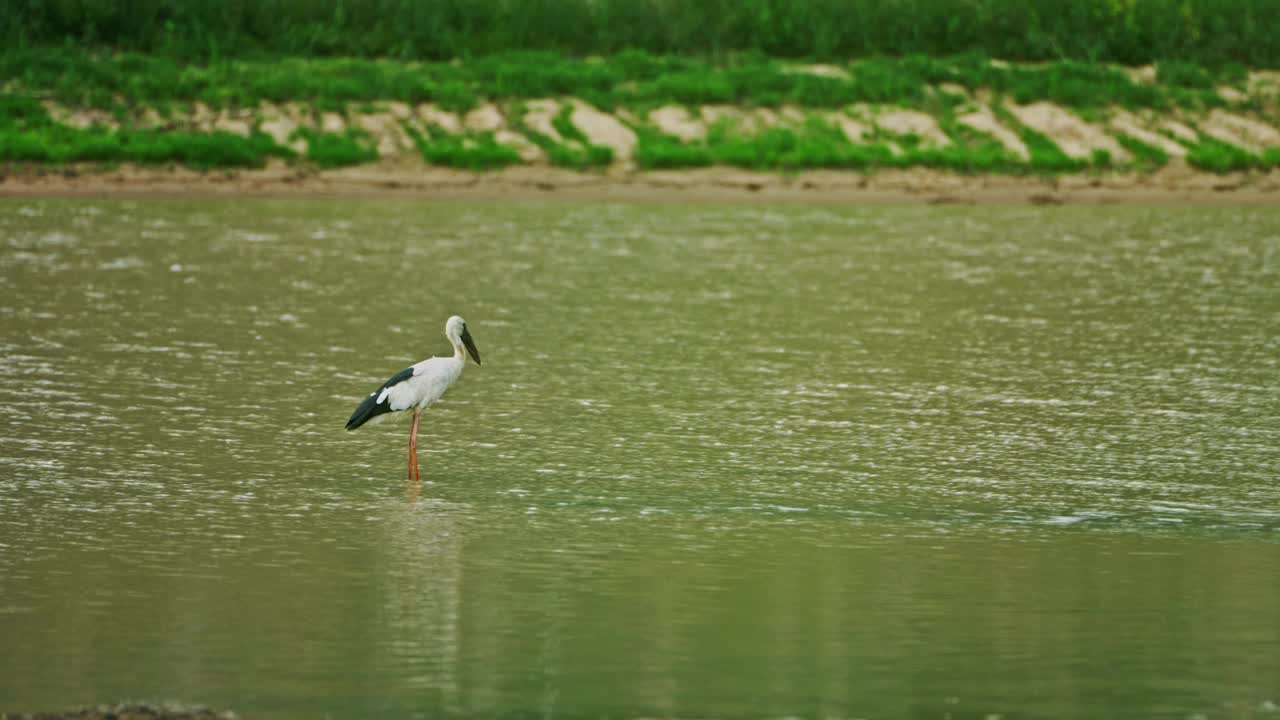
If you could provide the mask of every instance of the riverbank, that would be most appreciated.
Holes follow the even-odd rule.
[[[705,192],[882,194],[934,201],[1037,197],[1051,202],[1127,193],[1196,201],[1203,193],[1248,196],[1275,192],[1271,173],[1280,172],[1280,72],[1171,63],[1135,67],[1069,62],[1012,64],[978,56],[873,58],[838,64],[796,63],[752,56],[723,64],[631,52],[601,59],[518,53],[447,63],[346,59],[289,58],[184,66],[167,57],[31,50],[0,55],[0,70],[9,78],[0,92],[0,161],[7,192],[160,191],[176,184],[196,192],[368,192],[377,191],[497,193],[526,189],[583,192]]]
[[[964,175],[922,168],[877,171],[873,173],[822,170],[780,174],[721,167],[674,171],[580,172],[548,167],[515,167],[489,172],[476,172],[389,161],[328,171],[308,170],[277,161],[260,170],[201,171],[179,168],[122,167],[108,171],[92,168],[63,168],[56,171],[30,170],[0,174],[0,197],[83,196],[166,196],[387,197],[491,200],[548,198],[653,201],[785,201],[908,204],[1078,204],[1252,206],[1280,204],[1280,172],[1202,173],[1179,163],[1149,174],[1125,173],[1050,176]]]

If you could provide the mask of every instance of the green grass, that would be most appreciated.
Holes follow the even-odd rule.
[[[1234,145],[1209,137],[1201,136],[1199,141],[1188,145],[1187,161],[1194,167],[1211,172],[1220,173],[1253,170],[1261,170],[1280,166],[1280,149],[1270,149],[1260,155]]]
[[[1214,89],[1216,83],[1211,73],[1204,68],[1196,64],[1177,61],[1162,61],[1156,65],[1157,72],[1156,77],[1158,82],[1169,85],[1187,88]]]
[[[1272,0],[936,0],[925,2],[884,2],[877,0],[688,0],[679,3],[650,0],[360,0],[48,0],[0,3],[0,47],[106,47],[205,61],[266,55],[377,57],[422,60],[448,60],[515,51],[554,51],[577,56],[610,55],[632,48],[659,55],[707,56],[717,60],[752,53],[778,57],[835,60],[853,57],[922,55],[939,56],[973,53],[1024,61],[1100,61],[1139,65],[1173,58],[1212,67],[1239,64],[1280,68],[1280,4]]]
[[[704,167],[714,164],[715,160],[706,144],[701,142],[685,142],[651,128],[641,127],[633,127],[637,134],[637,143],[633,157],[638,167],[645,169],[675,169]]]
[[[1162,167],[1168,163],[1170,156],[1162,149],[1125,134],[1118,134],[1114,136],[1118,143],[1132,154],[1139,169],[1146,170],[1152,170]]]
[[[1088,165],[1087,161],[1069,156],[1064,152],[1049,138],[1036,130],[1026,127],[1020,127],[1019,132],[1020,137],[1028,148],[1030,165],[1038,172],[1053,173],[1074,172],[1086,169]]]
[[[497,169],[521,163],[520,155],[512,148],[498,143],[492,132],[483,132],[465,136],[451,135],[442,131],[430,130],[425,134],[408,129],[425,161],[430,164],[477,171]]]
[[[290,158],[294,152],[279,145],[268,135],[255,131],[247,137],[225,132],[195,133],[122,128],[112,129],[97,127],[77,129],[55,122],[44,108],[31,97],[0,94],[0,159],[13,162],[58,164],[91,162],[95,163],[178,164],[199,169],[228,168],[260,168],[272,156]]]
[[[1014,173],[1025,171],[1026,166],[990,138],[974,133],[945,148],[922,147],[918,137],[880,132],[866,143],[852,144],[837,127],[817,117],[810,117],[800,127],[772,127],[753,135],[740,134],[727,120],[713,126],[705,140],[687,143],[650,129],[638,129],[637,165],[649,169],[701,167],[715,164],[730,165],[760,171],[776,170],[789,171],[819,168],[848,169],[864,171],[892,167],[930,167],[965,173],[990,172]],[[890,146],[891,142],[899,146],[897,152]]]
[[[838,129],[813,118],[799,127],[776,127],[751,136],[726,124],[713,128],[707,140],[685,143],[650,128],[638,127],[637,165],[646,168],[674,168],[726,164],[753,169],[933,167],[959,172],[1062,173],[1114,166],[1116,160],[1104,152],[1087,159],[1070,158],[1046,136],[1024,127],[996,101],[992,110],[1019,133],[1031,152],[1028,162],[1013,156],[992,139],[958,125],[954,118],[964,97],[935,91],[940,82],[993,90],[999,98],[1025,103],[1046,99],[1065,104],[1087,119],[1100,120],[1112,105],[1140,108],[1201,108],[1221,102],[1211,88],[1243,78],[1243,66],[1226,64],[1209,67],[1184,61],[1159,64],[1157,85],[1136,84],[1122,68],[1064,60],[1035,66],[996,64],[977,51],[948,57],[873,57],[837,66],[848,75],[822,76],[799,72],[785,62],[750,53],[712,60],[631,50],[585,61],[547,50],[506,52],[455,63],[336,58],[242,58],[187,64],[166,55],[96,53],[69,47],[0,50],[0,72],[17,91],[0,95],[0,157],[35,162],[169,162],[201,167],[260,167],[269,156],[290,157],[292,153],[258,132],[248,137],[132,129],[132,113],[143,106],[178,115],[198,101],[215,108],[253,108],[264,102],[298,102],[315,111],[348,111],[396,100],[411,104],[430,102],[461,113],[486,100],[521,106],[525,99],[578,95],[603,108],[628,108],[638,115],[661,105],[732,104],[745,107],[847,108],[860,102],[918,108],[935,116],[955,145],[925,149],[916,137],[881,134],[865,144],[850,144]],[[429,164],[481,170],[519,163],[518,153],[485,133],[454,137],[433,129],[413,133],[418,149]],[[516,111],[511,125],[544,150],[553,165],[575,169],[602,168],[614,162],[611,149],[592,144],[571,122],[573,105],[562,101],[551,122],[560,138],[534,131]],[[359,132],[332,134],[303,128],[298,135],[309,141],[305,160],[325,168],[372,162],[379,157],[371,137]],[[75,129],[56,124],[30,95],[36,92],[71,107],[95,107],[109,112],[121,129]],[[1214,171],[1275,165],[1269,157],[1204,142],[1193,148],[1191,164]],[[1118,138],[1145,171],[1167,164],[1167,154],[1131,138]]]
[[[306,160],[321,168],[335,168],[356,165],[376,161],[379,156],[369,137],[365,133],[350,129],[343,133],[328,133],[308,128],[299,128],[294,134],[307,142]]]
[[[96,52],[70,48],[11,48],[0,52],[0,77],[29,92],[46,94],[69,106],[110,109],[200,101],[214,108],[251,107],[263,102],[299,101],[321,110],[341,110],[356,102],[400,101],[412,104],[431,102],[451,111],[466,111],[482,100],[515,100],[575,95],[605,110],[620,106],[639,108],[668,104],[736,104],[770,108],[782,105],[835,108],[855,103],[889,103],[926,109],[941,102],[930,86],[949,81],[974,90],[985,87],[1024,103],[1045,99],[1083,110],[1111,106],[1164,109],[1175,106],[1194,109],[1223,103],[1203,77],[1232,77],[1231,72],[1182,63],[1160,65],[1163,82],[1153,85],[1134,82],[1124,70],[1109,66],[1063,60],[1038,66],[993,64],[986,56],[973,53],[947,57],[868,58],[842,66],[849,77],[828,77],[792,71],[786,63],[757,55],[736,56],[719,62],[683,57],[664,57],[633,50],[589,61],[550,52],[517,51],[472,58],[463,63],[413,62],[351,58],[271,58],[185,63],[166,56]]]

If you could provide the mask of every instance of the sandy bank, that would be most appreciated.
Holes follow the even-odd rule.
[[[1152,174],[1110,173],[1049,176],[963,175],[927,169],[881,170],[868,174],[846,171],[809,171],[790,174],[752,172],[731,168],[666,171],[575,172],[556,168],[523,166],[481,173],[430,167],[417,162],[387,162],[329,171],[303,170],[280,162],[258,171],[199,172],[180,168],[168,169],[125,167],[109,171],[82,169],[0,171],[0,197],[67,196],[373,196],[494,199],[549,198],[675,201],[692,200],[744,200],[924,204],[1045,204],[1280,205],[1280,172],[1257,172],[1216,175],[1195,171],[1178,162]]]

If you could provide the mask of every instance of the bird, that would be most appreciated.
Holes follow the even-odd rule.
[[[346,424],[346,431],[355,430],[372,419],[388,413],[408,411],[412,416],[412,424],[410,432],[408,477],[412,482],[420,479],[417,455],[417,436],[421,412],[439,399],[460,376],[466,364],[464,348],[477,365],[481,364],[480,357],[464,319],[456,315],[450,317],[445,324],[445,334],[453,348],[453,355],[446,357],[432,357],[417,363],[397,373],[368,395],[355,410]]]

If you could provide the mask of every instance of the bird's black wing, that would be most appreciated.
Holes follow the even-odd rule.
[[[356,429],[373,418],[391,411],[389,394],[384,396],[383,391],[411,378],[414,373],[414,367],[409,367],[396,374],[365,398],[352,414],[345,427],[348,431]],[[381,396],[383,402],[377,402]]]

